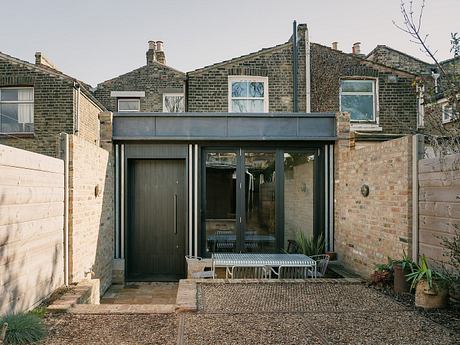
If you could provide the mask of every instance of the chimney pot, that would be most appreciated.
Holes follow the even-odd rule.
[[[36,52],[35,55],[35,64],[38,65],[45,66],[52,69],[57,70],[56,66],[50,61],[50,59],[40,52]]]
[[[333,50],[337,50],[338,48],[338,43],[339,42],[336,41],[332,42],[332,48]]]
[[[361,53],[360,46],[361,42],[356,42],[355,44],[354,42],[352,49],[352,53],[355,55],[360,55]]]
[[[164,41],[157,41],[156,44],[156,51],[164,51],[163,42]]]
[[[156,50],[156,42],[154,41],[148,41],[149,49],[150,50]]]

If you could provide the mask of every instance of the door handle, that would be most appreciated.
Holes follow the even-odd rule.
[[[174,233],[177,234],[177,194],[174,194]]]

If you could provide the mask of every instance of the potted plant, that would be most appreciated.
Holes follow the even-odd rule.
[[[375,267],[374,271],[371,276],[371,280],[373,285],[383,288],[388,286],[390,284],[393,277],[392,274],[392,262],[391,258],[388,257],[388,262],[384,264],[376,264]]]
[[[411,288],[416,288],[415,297],[415,306],[427,309],[442,308],[446,307],[448,300],[448,286],[447,281],[442,274],[429,268],[424,254],[421,258],[421,264],[413,266],[413,271],[406,276],[407,280],[411,282]]]
[[[400,260],[392,260],[393,278],[394,276],[393,284],[393,288],[396,293],[409,293],[411,288],[409,283],[406,278],[406,275],[410,274],[413,270],[414,263],[412,261],[406,254],[407,253],[403,252],[403,258]]]

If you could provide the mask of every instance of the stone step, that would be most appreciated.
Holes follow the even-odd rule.
[[[175,311],[176,305],[172,304],[101,304],[97,305],[83,304],[79,304],[74,306],[73,306],[67,310],[68,313],[77,314],[159,314],[174,313]]]

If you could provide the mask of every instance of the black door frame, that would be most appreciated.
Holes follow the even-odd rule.
[[[237,248],[242,248],[242,237],[246,220],[245,217],[245,197],[241,195],[241,191],[245,189],[245,179],[240,175],[244,173],[244,152],[275,152],[275,169],[276,173],[275,200],[275,229],[276,247],[279,252],[283,249],[284,235],[284,160],[283,153],[287,151],[294,152],[303,152],[312,151],[315,155],[314,179],[313,228],[313,232],[314,236],[318,236],[324,230],[325,222],[325,197],[323,192],[325,189],[325,171],[324,167],[325,147],[324,145],[289,143],[278,144],[268,143],[263,143],[256,145],[253,143],[235,143],[232,145],[227,144],[219,146],[213,144],[207,145],[202,145],[200,151],[201,162],[199,162],[200,172],[200,204],[199,251],[200,255],[204,257],[211,256],[206,251],[206,158],[207,152],[237,152],[237,175],[243,184],[241,190],[237,187],[236,204],[236,216]],[[238,217],[243,217],[240,223]]]

